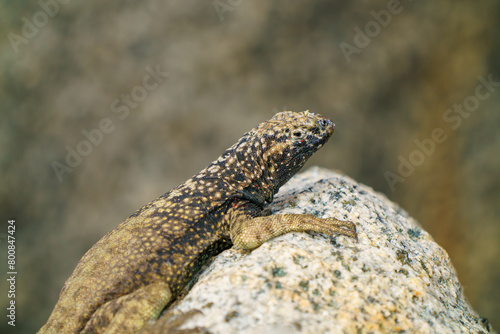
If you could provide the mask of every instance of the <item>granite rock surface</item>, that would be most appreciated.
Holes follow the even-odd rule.
[[[272,213],[309,213],[321,217],[333,217],[354,222],[357,227],[359,241],[338,234],[331,237],[322,234],[292,233],[279,237],[250,252],[231,249],[220,254],[203,272],[187,295],[172,307],[173,312],[187,312],[194,309],[202,311],[183,324],[182,328],[202,327],[212,333],[484,333],[493,332],[487,320],[477,315],[468,302],[447,254],[417,222],[398,206],[379,193],[339,173],[324,169],[313,167],[291,179],[281,190],[268,210]]]

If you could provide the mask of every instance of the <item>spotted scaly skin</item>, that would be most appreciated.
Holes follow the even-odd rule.
[[[311,155],[325,144],[333,133],[334,125],[331,121],[319,115],[307,112],[297,113],[286,111],[277,114],[270,120],[261,124],[247,133],[214,162],[181,185],[143,207],[97,242],[83,257],[61,291],[59,299],[50,317],[38,333],[134,333],[141,329],[149,320],[154,319],[169,305],[208,259],[233,245],[240,249],[252,249],[277,236],[292,231],[315,231],[329,234],[336,233],[356,237],[355,226],[350,222],[339,221],[333,218],[323,219],[310,215],[288,214],[263,216],[263,208],[272,201],[281,186],[297,173]]]

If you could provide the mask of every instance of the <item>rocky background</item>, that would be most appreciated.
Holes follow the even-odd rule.
[[[7,219],[16,219],[16,328],[10,327],[2,315],[1,332],[33,333],[46,321],[64,281],[89,247],[138,208],[190,177],[216,158],[248,130],[280,110],[310,110],[332,118],[337,126],[333,139],[308,163],[339,170],[383,193],[406,209],[449,252],[470,303],[498,329],[500,325],[500,243],[500,176],[500,6],[497,1],[394,1],[256,1],[234,0],[196,1],[110,1],[43,0],[39,1],[0,1],[0,203],[1,207],[0,260],[2,273],[7,273]],[[1,279],[1,309],[7,309],[7,281]]]

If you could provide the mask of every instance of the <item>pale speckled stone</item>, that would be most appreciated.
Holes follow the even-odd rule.
[[[314,167],[296,176],[284,186],[269,209],[274,213],[311,213],[321,217],[332,217],[355,222],[359,235],[359,242],[344,236],[335,235],[331,239],[322,234],[292,233],[277,238],[250,252],[228,250],[217,256],[183,300],[174,306],[175,311],[197,309],[203,312],[185,323],[182,328],[204,327],[211,333],[242,333],[249,334],[280,333],[488,333],[488,327],[468,304],[447,253],[406,212],[383,196],[343,175],[324,169]]]

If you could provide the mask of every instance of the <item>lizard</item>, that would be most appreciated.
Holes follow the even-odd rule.
[[[193,277],[210,258],[232,246],[238,249],[250,250],[275,237],[293,231],[315,231],[331,235],[335,233],[357,238],[356,228],[352,222],[329,218],[324,219],[308,214],[283,214],[267,215],[263,213],[264,207],[270,203],[280,187],[302,168],[308,158],[325,144],[333,133],[335,126],[331,120],[308,111],[300,112],[283,111],[246,133],[238,141],[207,167],[182,184],[144,206],[108,233],[87,251],[61,290],[58,301],[45,325],[39,330],[38,334],[71,333],[134,333],[159,317],[163,310],[169,306]]]

